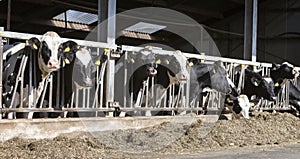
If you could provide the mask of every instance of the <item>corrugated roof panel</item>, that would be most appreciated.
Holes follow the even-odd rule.
[[[67,21],[69,22],[73,22],[85,24],[89,25],[97,21],[98,17],[96,14],[94,14],[83,12],[78,11],[74,10],[67,10],[66,13],[67,17]],[[53,19],[58,20],[63,20],[63,21],[65,20],[65,16],[64,12],[54,17],[53,18]]]

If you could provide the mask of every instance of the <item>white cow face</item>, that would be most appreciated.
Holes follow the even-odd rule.
[[[61,41],[60,37],[57,33],[50,31],[46,33],[45,33],[40,40],[41,41],[41,45],[39,49],[39,65],[42,70],[43,71],[48,73],[54,71],[58,70],[60,67],[58,51]]]

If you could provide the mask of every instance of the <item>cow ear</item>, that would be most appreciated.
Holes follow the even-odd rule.
[[[261,81],[261,80],[256,79],[258,78],[253,77],[251,78],[251,82],[254,86],[258,87],[256,86],[260,86],[259,85]]]
[[[170,63],[171,62],[167,59],[166,58],[165,62],[168,66]]]
[[[26,45],[31,47],[32,49],[37,50],[39,48],[40,44],[40,43],[39,39],[38,39],[34,37],[35,38],[31,38],[28,40],[26,40]]]
[[[161,60],[159,58],[156,62],[156,64],[161,64]]]
[[[278,66],[274,63],[272,63],[272,70],[276,71],[278,68]]]

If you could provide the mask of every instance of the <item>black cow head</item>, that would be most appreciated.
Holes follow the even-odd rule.
[[[74,61],[76,57],[75,58],[75,54],[79,49],[80,47],[76,42],[72,41],[67,41],[63,43],[59,46],[59,51],[58,49],[59,55],[64,63],[65,64],[69,64],[74,63]]]
[[[147,71],[148,76],[155,76],[157,73],[157,69],[156,71],[157,65],[155,62],[155,55],[149,50],[145,49],[138,52],[133,52],[128,54],[128,60],[127,62],[134,66],[133,67],[133,68],[138,69],[140,67],[145,67],[146,70],[144,71]],[[134,69],[133,71],[135,71]]]
[[[60,67],[59,60],[58,52],[59,46],[61,42],[59,35],[56,33],[51,31],[46,33],[41,37],[41,44],[39,48],[39,59],[38,57],[39,62],[39,66],[44,73],[49,73],[53,71],[57,71]]]
[[[264,79],[260,74],[249,69],[246,69],[245,72],[245,84],[243,92],[249,96],[251,95],[255,95],[259,97],[262,97],[268,100],[273,101],[274,101],[275,96],[274,89],[274,83],[270,80],[269,82]]]
[[[192,68],[192,73],[195,74],[196,77],[201,88],[207,87],[212,88],[216,90],[224,93],[228,93],[231,92],[231,88],[229,83],[228,80],[226,71],[224,67],[221,62],[217,62],[213,64],[206,64],[201,62],[201,60],[193,58],[192,58],[188,60],[189,62],[189,64]]]
[[[279,78],[280,79],[294,79],[295,77],[298,73],[298,72],[294,67],[294,66],[286,62],[285,62],[280,65],[274,64],[273,62],[271,72],[271,77],[273,80],[273,81],[277,82]]]
[[[32,50],[38,50],[40,46],[41,43],[40,42],[37,38],[33,37],[35,38],[31,38],[28,40],[26,40],[26,45],[30,47],[31,47]]]

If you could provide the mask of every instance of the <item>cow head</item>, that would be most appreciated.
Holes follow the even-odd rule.
[[[128,62],[132,65],[134,65],[134,68],[145,67],[146,70],[145,71],[147,72],[148,76],[152,77],[156,75],[157,73],[157,69],[156,71],[157,65],[155,62],[155,56],[152,52],[151,50],[145,49],[138,52],[136,52],[128,54]]]
[[[72,41],[67,41],[61,44],[60,45],[58,51],[59,55],[61,58],[63,62],[63,63],[68,65],[69,64],[74,63],[74,61],[76,57],[75,58],[75,54],[79,49],[80,47],[76,42]]]
[[[296,70],[294,66],[286,62],[285,62],[280,65],[274,64],[274,63],[272,64],[271,73],[271,78],[275,81],[277,82],[278,79],[293,79],[298,75],[298,71]]]
[[[156,62],[159,66],[160,64],[160,69],[167,69],[167,73],[170,81],[170,84],[175,83],[176,83],[179,81],[186,81],[189,73],[188,71],[188,67],[186,59],[182,54],[180,51],[176,51],[172,54],[156,54]]]
[[[96,66],[93,61],[89,51],[83,47],[76,52],[76,56],[74,64],[73,73],[73,80],[75,84],[76,88],[92,87],[93,85],[93,80],[94,74],[96,70]]]
[[[239,119],[240,115],[247,119],[249,118],[250,103],[248,97],[245,95],[241,95],[237,97],[235,97],[227,93],[225,101],[225,105],[233,114],[237,119],[238,117]]]
[[[222,63],[218,61],[213,64],[209,64],[203,63],[198,59],[192,58],[188,60],[189,62],[189,66],[193,67],[192,68],[192,72],[196,77],[199,84],[201,88],[208,87],[216,90],[220,92],[227,93],[231,92],[231,90],[232,90],[229,82],[228,79],[226,71]]]
[[[275,84],[271,81],[273,80],[268,81],[265,79],[259,74],[249,69],[246,69],[245,72],[245,77],[246,75],[245,82],[244,91],[252,91],[247,95],[252,95],[254,94],[259,97],[262,97],[268,100],[273,101],[275,100],[274,85]]]
[[[60,68],[58,52],[59,46],[61,42],[59,35],[56,33],[51,31],[46,33],[41,37],[40,41],[41,41],[38,54],[39,54],[38,60],[39,58],[39,66],[41,70],[45,73],[50,73],[50,72],[58,70]]]
[[[40,46],[41,43],[40,42],[37,38],[33,37],[33,38],[28,39],[30,40],[26,40],[26,45],[31,47],[32,50],[38,50]]]
[[[218,61],[214,63],[212,69],[210,71],[210,75],[212,88],[218,91],[225,93],[230,93],[231,91],[231,87],[228,81],[227,75],[228,76],[224,66],[223,66],[222,62]]]

